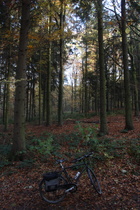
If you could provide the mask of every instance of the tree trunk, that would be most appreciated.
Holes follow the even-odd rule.
[[[60,20],[60,29],[61,33],[60,37],[61,35],[60,40],[60,64],[59,79],[59,89],[58,104],[58,124],[61,126],[63,122],[63,88],[64,76],[63,61],[63,54],[64,42],[63,38],[64,40],[63,36],[64,30],[64,5],[63,0],[61,0],[61,5]]]
[[[71,114],[73,114],[74,110],[74,91],[73,82],[72,80],[71,82],[71,92],[72,90],[71,95]],[[71,79],[73,80],[73,78]]]
[[[125,0],[121,0],[121,12],[122,18],[121,16],[122,28],[122,43],[123,59],[124,75],[124,81],[125,97],[125,129],[128,130],[132,130],[134,129],[133,125],[132,116],[132,111],[130,95],[130,83],[129,78],[128,61],[128,49],[127,44],[126,27],[126,17],[125,4]]]
[[[99,52],[99,59],[100,77],[100,130],[99,135],[106,135],[108,132],[107,126],[106,113],[106,83],[105,74],[104,59],[104,55],[103,38],[103,16],[102,11],[103,9],[102,0],[98,0],[97,2],[98,20],[98,34]]]
[[[13,154],[15,158],[15,159],[19,159],[22,160],[23,158],[24,152],[26,148],[25,143],[25,109],[26,83],[26,65],[27,45],[28,37],[30,14],[30,0],[22,0],[22,9],[21,24],[20,35],[19,46],[18,59],[16,75],[16,81],[15,100],[14,120],[14,127],[13,146]]]
[[[51,41],[49,44],[48,55],[49,59],[48,61],[48,65],[47,80],[47,97],[46,95],[47,99],[47,103],[46,106],[47,104],[46,115],[47,113],[46,120],[46,124],[47,126],[51,125]]]
[[[6,48],[6,58],[5,69],[6,71],[5,76],[7,81],[5,85],[5,104],[4,108],[5,106],[4,115],[4,131],[7,131],[8,129],[9,117],[10,103],[9,99],[10,101],[10,79],[11,69],[10,71],[11,63],[11,46],[10,41],[8,45]],[[8,8],[6,11],[8,15],[6,21],[5,20],[5,25],[6,29],[10,31],[11,25],[10,14],[8,10]]]
[[[52,44],[50,40],[49,39],[48,48],[48,65],[47,80],[47,101],[46,106],[47,104],[46,115],[47,113],[46,120],[46,124],[47,126],[51,125],[51,50]],[[52,19],[51,21],[51,16],[49,17],[48,28],[48,33],[50,37],[51,34],[51,25]]]
[[[39,110],[38,108],[39,114],[39,126],[41,123],[41,49],[40,51],[40,63],[39,67],[40,65],[39,78],[39,93],[38,91],[39,97]]]
[[[139,116],[139,99],[138,90],[137,77],[136,66],[135,68],[134,57],[135,53],[134,50],[134,46],[136,46],[135,43],[131,37],[131,40],[132,46],[130,46],[129,57],[130,55],[131,61],[131,68],[133,77],[134,89],[134,102],[135,112],[135,116]]]
[[[10,104],[9,102],[10,98],[10,86],[9,82],[10,78],[10,67],[8,63],[8,70],[7,68],[8,73],[7,78],[8,81],[5,86],[6,90],[5,97],[5,110],[4,114],[5,112],[4,117],[4,131],[7,131],[8,129],[9,115],[9,110],[10,106],[9,108]]]
[[[87,80],[88,66],[88,56],[87,47],[88,49],[87,45],[87,41],[86,41],[85,56],[85,74],[84,78],[85,92],[85,111],[84,109],[85,113],[85,116],[87,116],[88,108],[88,102],[89,104],[88,97],[87,84]]]

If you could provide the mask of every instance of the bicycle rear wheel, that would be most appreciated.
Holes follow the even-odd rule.
[[[89,168],[88,168],[87,172],[92,185],[93,185],[93,186],[97,193],[101,195],[102,193],[99,181],[98,180],[96,177],[96,176],[93,171]]]
[[[66,192],[66,189],[62,186],[65,185],[67,183],[65,179],[63,178],[65,177],[60,176],[59,179],[59,183],[58,187],[55,188],[57,189],[50,191],[46,190],[46,180],[44,179],[40,182],[39,187],[39,191],[42,198],[44,200],[49,203],[55,204],[63,200],[66,194],[65,190]]]

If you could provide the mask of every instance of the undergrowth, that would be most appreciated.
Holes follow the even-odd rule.
[[[127,150],[128,154],[134,158],[135,160],[140,162],[140,139],[132,139],[130,142],[130,144]]]
[[[31,140],[29,145],[28,146],[29,151],[37,152],[38,153],[42,155],[48,155],[52,152],[54,148],[53,147],[53,138],[51,135],[47,137],[48,138],[42,136],[40,137],[35,137]]]
[[[74,112],[73,113],[69,112],[65,112],[64,114],[64,118],[65,120],[70,118],[71,119],[77,119],[75,120],[80,119],[86,118],[85,117],[85,114],[84,113]],[[96,113],[87,113],[87,116],[86,117],[89,118],[90,118],[96,115]]]
[[[4,167],[5,166],[10,164],[10,161],[8,160],[8,156],[11,150],[11,145],[7,144],[9,145],[0,145],[0,168]]]
[[[76,131],[68,134],[63,133],[58,135],[53,135],[49,133],[43,133],[38,137],[30,134],[27,138],[27,146],[26,157],[22,164],[21,162],[18,167],[20,168],[25,167],[30,167],[37,160],[44,162],[48,160],[52,156],[57,159],[60,158],[69,158],[83,154],[87,152],[91,151],[95,152],[95,155],[98,160],[106,161],[108,159],[119,158],[123,158],[126,153],[130,155],[134,160],[138,161],[140,158],[140,150],[139,139],[133,139],[129,141],[125,139],[118,139],[102,137],[101,138],[97,137],[97,127],[91,127],[81,123],[77,123],[76,127]],[[11,164],[8,159],[8,155],[11,149],[11,145],[0,145],[0,157],[1,161],[0,166],[1,167]]]

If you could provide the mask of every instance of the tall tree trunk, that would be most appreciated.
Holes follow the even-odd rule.
[[[63,35],[64,31],[64,4],[63,0],[61,0],[61,4],[60,19],[60,29],[61,33],[60,42],[60,64],[59,79],[59,89],[58,104],[58,124],[61,126],[63,122],[63,88],[64,76],[63,61],[63,54],[64,42],[63,38],[64,39]]]
[[[39,126],[41,123],[41,49],[40,51],[40,62],[39,69],[40,67],[39,72],[39,93],[38,91],[39,97],[39,111],[38,109],[39,113]]]
[[[47,104],[46,115],[47,113],[46,120],[46,124],[47,126],[51,125],[51,42],[49,42],[48,57],[49,57],[48,64],[47,80],[47,94],[46,99],[47,97],[47,102],[46,106]]]
[[[8,77],[6,77],[8,82],[6,84],[6,88],[5,103],[5,107],[4,122],[4,131],[7,131],[8,129],[9,114],[9,110],[10,102],[9,104],[10,96],[10,86],[9,82],[10,78],[10,61],[8,58],[7,76]]]
[[[134,54],[135,56],[134,50],[135,42],[133,42],[132,38],[131,40],[132,46],[130,46],[129,57],[130,55],[131,61],[131,68],[133,76],[134,90],[134,100],[135,112],[135,116],[139,116],[139,100],[138,89],[137,78],[137,74],[135,65],[134,60]]]
[[[6,65],[5,67],[6,71],[6,75],[7,83],[5,85],[5,103],[4,118],[4,131],[7,131],[8,129],[9,116],[10,102],[9,103],[10,97],[10,72],[11,62],[10,64],[11,58],[10,60],[11,56],[11,45],[9,41],[9,45],[6,48]],[[8,16],[5,23],[6,29],[10,31],[11,25],[10,14],[7,8],[7,11],[6,11],[8,15]]]
[[[73,83],[73,79],[72,77],[71,86],[71,92],[72,90],[71,95],[71,114],[73,114],[74,110],[74,90]]]
[[[48,101],[46,100],[46,92],[47,92],[47,87],[46,87],[47,85],[46,83],[44,83],[44,87],[43,87],[43,100],[42,101],[43,101],[43,104],[42,104],[42,119],[43,119],[43,121],[46,121],[46,101]],[[44,81],[43,81],[44,82]]]
[[[88,102],[89,104],[88,97],[87,84],[87,80],[88,66],[88,53],[87,49],[88,51],[87,47],[88,49],[87,45],[87,41],[86,40],[86,45],[85,52],[86,56],[85,54],[85,75],[84,79],[85,79],[84,83],[85,87],[85,116],[87,116],[88,108]]]
[[[81,89],[81,113],[84,113],[85,107],[85,100],[84,102],[85,98],[85,84],[84,86],[85,82],[85,77],[84,64],[84,59],[82,59],[82,76]]]
[[[130,130],[134,129],[133,125],[132,114],[131,100],[130,95],[130,83],[129,78],[128,61],[128,48],[127,44],[126,27],[126,15],[125,4],[125,0],[121,0],[121,12],[122,18],[121,16],[122,28],[122,43],[123,59],[124,75],[124,81],[125,97],[125,128],[126,130]]]
[[[26,65],[27,45],[28,37],[30,14],[30,0],[22,0],[22,9],[21,24],[20,35],[19,46],[18,59],[16,75],[16,82],[15,101],[14,120],[14,127],[13,146],[13,154],[16,159],[23,159],[23,150],[24,152],[26,148],[25,141],[25,106],[26,86]]]
[[[99,59],[100,77],[100,130],[99,134],[102,135],[106,135],[108,132],[107,126],[106,113],[106,83],[105,74],[104,59],[104,55],[103,38],[103,9],[102,0],[98,0],[97,3],[98,23],[98,34],[99,52]]]
[[[52,45],[51,40],[49,40],[48,47],[48,65],[47,80],[47,99],[46,106],[47,104],[46,115],[47,113],[46,120],[46,124],[47,126],[51,125],[51,51]],[[50,15],[48,23],[48,33],[50,37],[51,34],[51,24],[52,20],[50,19],[52,19]]]
[[[32,104],[31,105],[32,109],[31,107],[32,113],[31,114],[31,118],[33,121],[36,115],[36,108],[35,95],[35,73],[33,70],[33,76],[32,80],[33,78],[32,85]]]

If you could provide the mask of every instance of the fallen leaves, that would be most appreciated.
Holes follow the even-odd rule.
[[[39,193],[38,186],[44,172],[50,170],[54,170],[53,166],[54,162],[53,157],[50,157],[47,162],[43,163],[38,160],[37,159],[32,168],[20,168],[16,167],[21,163],[16,163],[16,162],[9,166],[5,166],[2,170],[0,178],[1,186],[1,203],[0,205],[1,209],[18,210],[27,209],[44,210],[42,209],[53,210],[61,209],[68,210],[88,210],[86,209],[95,210],[119,210],[121,209],[126,210],[130,209],[136,210],[140,210],[140,176],[139,178],[140,167],[136,161],[134,163],[132,160],[127,151],[127,147],[130,145],[131,139],[136,139],[140,138],[140,120],[134,118],[134,124],[135,130],[124,133],[119,132],[124,128],[124,118],[121,116],[110,116],[108,119],[109,135],[106,137],[111,139],[112,141],[117,138],[120,145],[124,144],[117,148],[121,154],[122,150],[124,154],[123,159],[121,156],[117,158],[107,157],[106,161],[97,161],[95,167],[95,173],[101,184],[103,195],[99,196],[97,194],[90,184],[86,174],[82,177],[76,193],[69,193],[63,201],[56,205],[51,205],[41,200]],[[75,131],[75,121],[67,122],[61,127],[54,125],[50,127],[42,126],[33,126],[29,125],[26,132],[38,136],[43,133],[47,132],[55,134],[68,133]],[[69,150],[69,142],[61,145],[61,151],[62,153]],[[99,118],[95,117],[92,120],[90,117],[89,121],[98,122]],[[86,119],[85,126],[89,126],[88,119]],[[97,122],[96,127],[100,126]],[[95,123],[89,125],[95,126]],[[125,141],[121,142],[123,138]],[[8,136],[6,136],[7,140]]]

